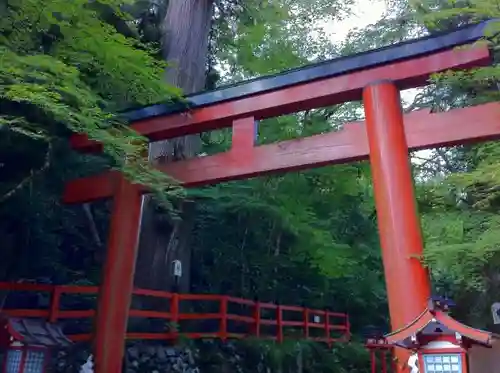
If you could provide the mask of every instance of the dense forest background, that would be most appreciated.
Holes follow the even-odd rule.
[[[329,308],[350,313],[354,335],[352,345],[335,346],[334,351],[311,349],[302,369],[313,372],[366,372],[369,364],[360,343],[367,328],[387,330],[388,316],[369,165],[365,162],[223,184],[196,190],[182,190],[175,182],[151,169],[142,159],[144,140],[127,129],[116,114],[126,109],[151,103],[177,101],[184,94],[391,44],[500,15],[497,0],[419,1],[389,0],[387,12],[377,23],[351,32],[343,42],[335,45],[320,26],[349,16],[353,10],[350,1],[320,0],[135,0],[125,1],[0,0],[0,241],[2,245],[0,280],[97,284],[105,252],[110,201],[78,206],[65,206],[60,199],[65,181],[111,166],[122,170],[130,179],[151,185],[154,194],[148,198],[136,279],[138,287],[169,289],[172,285],[168,275],[171,259],[182,258],[186,270],[181,290],[202,293],[220,293],[317,308]],[[426,245],[425,263],[430,266],[435,294],[450,296],[457,304],[454,316],[476,327],[493,328],[490,309],[492,302],[500,300],[500,209],[499,143],[436,149],[412,154],[418,202]],[[469,73],[438,76],[427,87],[404,95],[406,111],[427,108],[437,111],[498,99],[497,65]],[[337,130],[347,121],[362,118],[361,103],[354,102],[261,121],[258,142],[263,143]],[[157,144],[149,151],[156,163],[227,150],[230,140],[229,129]],[[83,156],[70,151],[67,139],[72,132],[83,132],[105,144],[103,156]],[[499,43],[494,29],[486,37],[495,54]],[[155,261],[159,254],[167,260]]]

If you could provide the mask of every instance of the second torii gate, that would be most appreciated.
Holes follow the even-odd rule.
[[[451,69],[460,69],[484,66],[490,63],[490,54],[486,45],[456,49],[456,47],[470,44],[481,38],[486,24],[482,23],[444,34],[399,44],[286,72],[187,97],[190,110],[160,104],[127,113],[132,128],[154,141],[232,126],[232,149],[224,153],[171,163],[159,168],[188,187],[197,186],[273,173],[369,159],[371,163],[391,322],[393,331],[403,327],[425,309],[430,293],[428,274],[417,258],[422,254],[423,246],[415,200],[408,151],[500,138],[500,105],[496,103],[432,114],[426,110],[402,115],[399,90],[426,85],[430,74]],[[106,198],[114,198],[106,260],[103,273],[95,333],[96,373],[120,373],[128,314],[131,298],[141,215],[141,201],[145,188],[128,182],[117,172],[106,172],[99,175],[72,181],[65,187],[64,202],[81,203]],[[341,131],[261,146],[254,145],[254,121],[270,117],[363,99],[366,122],[346,123]],[[71,142],[76,151],[99,152],[100,146],[81,135],[75,135]],[[399,353],[400,363],[404,363],[405,355]],[[397,371],[404,372],[406,368],[400,366]]]

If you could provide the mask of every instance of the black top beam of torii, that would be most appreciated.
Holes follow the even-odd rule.
[[[156,104],[128,111],[123,114],[128,122],[133,122],[159,116],[177,113],[192,109],[221,103],[227,101],[288,87],[295,85],[375,67],[381,65],[387,65],[398,61],[407,60],[472,43],[483,38],[487,29],[495,19],[460,28],[453,31],[431,35],[423,38],[415,39],[377,49],[309,65],[285,71],[274,75],[261,77],[222,87],[216,90],[197,93],[186,96],[183,103]]]

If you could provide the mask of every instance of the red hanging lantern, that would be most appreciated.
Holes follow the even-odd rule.
[[[0,321],[0,347],[3,353],[1,369],[1,373],[46,373],[50,355],[51,348],[69,346],[71,342],[62,332],[58,326],[41,320],[13,318],[5,318]]]

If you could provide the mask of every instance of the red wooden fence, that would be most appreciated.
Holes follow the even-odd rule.
[[[254,337],[275,340],[280,343],[286,338],[302,338],[330,344],[337,341],[347,341],[350,337],[350,327],[348,314],[339,313],[296,306],[290,306],[259,302],[225,295],[199,294],[180,294],[154,290],[136,289],[133,296],[151,297],[164,300],[168,305],[168,310],[161,311],[130,309],[129,318],[163,319],[174,325],[167,330],[160,332],[127,332],[127,339],[172,340],[182,336],[192,339],[207,338],[218,338],[222,339]],[[95,308],[74,310],[61,309],[62,295],[95,296],[99,289],[95,286],[73,286],[69,285],[59,286],[39,284],[0,282],[0,300],[20,292],[50,293],[50,302],[47,308],[14,308],[4,307],[0,313],[11,317],[42,318],[54,323],[61,320],[94,318]],[[216,320],[218,331],[210,333],[191,331],[183,331],[182,321]],[[194,302],[209,302],[218,304],[216,312],[207,313],[181,312],[184,307],[180,307],[181,301]],[[75,334],[68,333],[68,337],[74,341],[86,341],[91,339],[91,333]],[[238,323],[240,332],[230,332],[229,323]],[[236,307],[241,310],[237,313],[229,310]],[[241,333],[242,325],[246,331]]]
[[[393,347],[385,344],[381,344],[374,342],[369,341],[365,346],[369,350],[370,354],[371,366],[371,373],[396,373],[397,371],[396,363],[393,357]]]

